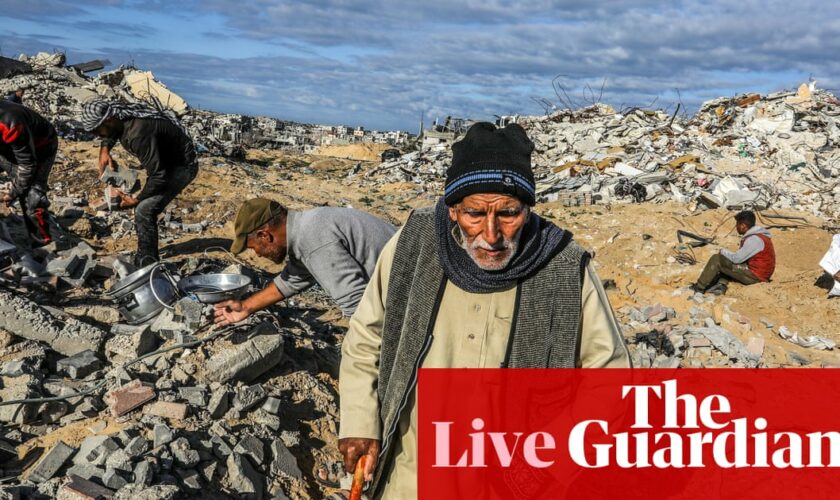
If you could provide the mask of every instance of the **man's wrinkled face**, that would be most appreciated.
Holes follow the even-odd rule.
[[[246,242],[246,247],[252,249],[258,256],[269,259],[278,264],[283,262],[287,253],[287,249],[284,241],[281,241],[277,234],[268,227],[264,227],[256,230],[250,234]]]
[[[449,208],[450,218],[457,223],[460,233],[460,244],[479,267],[484,270],[495,271],[505,269],[518,250],[519,238],[529,215],[529,207],[511,195],[495,194],[475,194],[467,196],[459,203]]]

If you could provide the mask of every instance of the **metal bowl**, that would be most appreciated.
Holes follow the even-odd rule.
[[[251,284],[251,278],[247,276],[239,274],[208,274],[192,276],[181,279],[178,283],[178,287],[182,294],[189,296],[194,296],[199,302],[212,304],[226,300],[240,298]]]

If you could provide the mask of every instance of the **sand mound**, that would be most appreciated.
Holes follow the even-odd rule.
[[[393,147],[387,144],[382,144],[367,143],[363,144],[357,144],[339,145],[323,146],[317,149],[313,154],[325,156],[350,159],[360,161],[380,161],[382,152]]]

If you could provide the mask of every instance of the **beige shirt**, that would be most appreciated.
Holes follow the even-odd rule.
[[[399,232],[384,247],[358,308],[350,320],[349,330],[343,345],[339,379],[340,405],[340,438],[361,438],[382,439],[378,397],[376,393],[381,336],[388,290],[388,284]],[[421,366],[425,368],[498,368],[504,360],[511,326],[516,293],[515,287],[502,292],[483,294],[469,293],[447,282],[433,331],[434,340]],[[581,344],[579,367],[630,367],[630,357],[603,287],[590,262],[586,269],[582,291]],[[412,393],[398,423],[399,440],[395,444],[395,467],[386,482],[384,499],[416,498],[417,438],[416,394]]]

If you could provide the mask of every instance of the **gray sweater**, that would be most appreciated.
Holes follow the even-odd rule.
[[[359,303],[382,249],[396,231],[391,224],[365,212],[349,208],[321,207],[299,212],[289,211],[286,232],[288,255],[288,262],[282,273],[275,278],[274,282],[280,292],[287,298],[305,290],[317,282],[337,303],[345,316],[351,317]]]
[[[738,251],[734,252],[726,249],[721,249],[720,254],[735,264],[741,264],[746,262],[755,255],[764,250],[765,245],[763,240],[757,235],[761,234],[769,238],[771,236],[768,230],[760,226],[753,226],[743,235],[741,239],[743,243]]]

